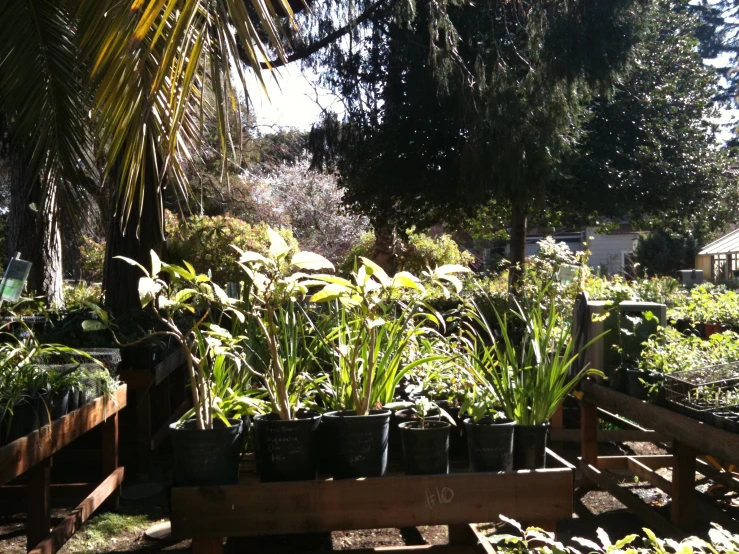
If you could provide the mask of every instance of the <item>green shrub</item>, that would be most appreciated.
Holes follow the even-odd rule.
[[[456,264],[468,266],[474,261],[474,257],[466,251],[462,251],[449,234],[443,234],[437,237],[431,237],[423,233],[416,233],[414,229],[408,229],[408,240],[398,245],[397,254],[397,271],[408,271],[414,274],[420,274],[428,268],[432,269],[446,264]],[[375,242],[373,233],[365,233],[357,244],[352,248],[344,261],[339,268],[340,272],[348,275],[354,268],[356,258],[360,256],[371,258]]]
[[[665,230],[656,230],[648,235],[639,237],[635,257],[638,264],[640,273],[647,273],[653,275],[675,275],[678,270],[692,268],[699,249],[698,245],[694,237],[669,232]]]
[[[268,226],[265,222],[252,225],[242,220],[229,216],[195,216],[182,221],[168,213],[167,222],[167,246],[165,260],[171,263],[181,265],[185,260],[205,272],[209,272],[213,282],[223,285],[228,282],[238,282],[243,279],[244,273],[237,263],[238,256],[232,245],[236,246],[245,251],[254,251],[264,255],[268,252],[269,244],[267,233]],[[277,231],[293,249],[297,250],[298,243],[290,230],[281,229]]]
[[[102,281],[105,255],[105,243],[96,241],[86,236],[82,238],[82,243],[79,248],[80,250],[80,263],[81,275],[83,280],[91,283]]]
[[[739,335],[731,331],[713,334],[707,341],[697,336],[686,336],[672,327],[661,328],[642,345],[640,367],[646,370],[663,373],[687,370],[713,365],[732,362],[739,360]]]

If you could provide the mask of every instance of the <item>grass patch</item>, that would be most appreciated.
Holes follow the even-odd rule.
[[[152,520],[145,514],[131,514],[111,512],[106,512],[95,516],[84,525],[64,547],[60,554],[95,554],[111,550],[118,550],[123,546],[127,546],[140,535],[152,524]]]

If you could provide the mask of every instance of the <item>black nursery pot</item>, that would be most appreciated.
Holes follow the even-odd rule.
[[[7,443],[12,442],[31,433],[39,428],[40,424],[40,412],[42,405],[39,397],[35,397],[24,401],[13,408],[13,414],[8,413],[5,418],[10,418],[8,425]]]
[[[475,472],[506,472],[513,470],[514,429],[515,425],[513,421],[505,420],[495,421],[490,418],[484,418],[478,422],[468,419],[464,422],[467,439],[469,457],[470,471]]]
[[[358,416],[355,411],[337,411],[326,413],[322,418],[324,430],[321,434],[322,448],[330,454],[331,465],[329,469],[335,478],[379,477],[385,474],[387,468],[389,427],[391,414],[389,410],[371,410],[369,415]]]
[[[66,415],[69,411],[70,390],[64,390],[56,393],[50,397],[49,408],[52,422],[53,421]]]
[[[648,372],[638,369],[626,369],[627,383],[627,391],[630,396],[642,400],[648,399],[648,390],[642,380],[646,380],[648,376]]]
[[[514,454],[514,466],[516,470],[527,469],[537,469],[544,468],[546,464],[546,449],[550,427],[550,422],[539,425],[515,425]]]
[[[318,443],[318,429],[321,418],[319,414],[309,412],[293,420],[281,420],[279,415],[274,413],[255,417],[254,422],[255,451],[257,468],[261,480],[265,482],[311,480],[316,479]]]
[[[449,473],[449,433],[451,425],[447,422],[437,421],[427,421],[424,428],[420,427],[420,422],[412,421],[399,424],[399,430],[401,438],[405,473],[411,475],[421,475],[444,474]]]
[[[210,486],[238,484],[240,455],[244,440],[243,421],[239,419],[229,419],[230,427],[227,427],[221,420],[214,420],[213,424],[214,428],[210,430],[198,430],[195,419],[187,420],[180,428],[177,423],[170,424],[170,433],[174,454],[174,481],[177,486]]]
[[[618,367],[613,369],[610,373],[608,380],[608,384],[611,389],[620,392],[627,392],[627,384],[626,369]]]
[[[402,454],[401,434],[399,428],[402,423],[417,421],[417,417],[412,409],[408,408],[407,409],[391,410],[390,426],[389,433],[389,455],[390,459],[402,459]],[[441,417],[440,412],[436,411],[431,415],[426,420],[440,421]]]

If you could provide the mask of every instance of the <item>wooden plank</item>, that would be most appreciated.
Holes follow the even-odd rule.
[[[696,490],[695,492],[696,452],[692,448],[679,441],[674,441],[674,460],[672,479],[673,491],[671,509],[671,519],[674,524],[686,528],[692,528],[695,520]]]
[[[677,413],[634,398],[586,380],[582,387],[585,399],[609,411],[625,415],[639,424],[653,429],[664,436],[687,444],[700,452],[712,455],[720,460],[739,465],[739,435],[715,428]]]
[[[154,380],[152,372],[145,370],[122,370],[117,373],[122,382],[127,384],[130,391],[135,392],[133,391],[145,390],[149,388]]]
[[[102,424],[102,465],[103,475],[108,475],[114,472],[118,468],[119,462],[119,418],[117,413]],[[120,486],[118,490],[114,491],[106,502],[106,509],[113,510],[117,508],[120,494]]]
[[[599,407],[598,410],[600,419],[616,426],[623,430],[630,430],[646,431],[651,430],[640,426],[616,414],[607,411]]]
[[[486,554],[487,551],[483,550],[482,543],[475,545],[459,545],[455,544],[437,545],[425,545],[392,547],[383,547],[345,550],[346,554]]]
[[[638,460],[634,458],[627,458],[627,469],[643,480],[658,488],[672,497],[673,491],[673,486],[672,482],[658,474],[651,468],[642,463]]]
[[[154,450],[161,444],[168,435],[169,431],[169,425],[179,420],[190,408],[192,404],[190,399],[185,399],[175,410],[153,436],[151,440],[151,449]]]
[[[545,521],[572,517],[572,471],[568,469],[544,469],[503,474],[465,474],[393,477],[353,480],[308,481],[289,483],[264,483],[245,486],[186,488],[176,487],[172,489],[171,516],[173,534],[180,537],[218,537],[260,535],[268,528],[271,534],[282,534],[427,525],[443,525],[496,520],[501,513],[520,520]]]
[[[150,389],[137,391],[136,410],[137,456],[137,469],[140,475],[148,475],[151,469],[152,457],[152,423],[151,398]]]
[[[83,498],[93,491],[96,485],[92,483],[51,483],[50,490],[52,498]],[[17,485],[6,485],[0,488],[0,496],[5,500],[17,502],[21,502],[29,496],[29,490],[28,485],[22,484]],[[56,455],[54,458],[56,462]]]
[[[658,469],[664,467],[671,467],[675,458],[671,455],[642,455],[640,456],[599,456],[597,466],[599,470],[605,470],[628,469],[628,460],[635,460],[647,467],[651,469]]]
[[[35,546],[29,554],[55,554],[110,495],[120,488],[124,475],[124,468],[121,467],[111,474],[71,513],[58,525],[52,530],[50,535]]]
[[[176,370],[182,367],[186,363],[185,355],[182,348],[178,348],[170,354],[161,362],[156,365],[154,369],[154,381],[155,387],[159,385],[171,374]]]
[[[99,398],[91,403],[80,408],[28,435],[0,448],[0,486],[7,483],[55,453],[126,406],[126,386],[122,385],[111,399]]]
[[[647,523],[651,529],[664,536],[683,539],[686,535],[683,531],[658,514],[649,506],[644,503],[640,498],[629,491],[619,486],[617,482],[610,477],[582,459],[580,467],[584,477],[608,492]]]
[[[597,439],[598,427],[598,410],[596,404],[582,399],[580,402],[581,409],[580,413],[581,453],[582,458],[590,464],[597,465],[598,453],[598,443]],[[588,482],[587,477],[583,477],[583,485],[587,487],[592,484]]]
[[[654,431],[644,430],[597,430],[597,442],[613,442],[617,443],[628,442],[661,442],[664,438]],[[575,429],[550,429],[550,437],[552,441],[575,442],[579,442],[583,439],[581,430]]]
[[[739,490],[739,480],[736,475],[736,473],[730,473],[726,471],[721,471],[703,459],[698,458],[696,461],[697,463],[697,472],[712,479],[721,483],[731,490]]]
[[[29,480],[27,503],[27,524],[26,528],[27,542],[27,550],[31,549],[33,545],[37,544],[48,535],[51,527],[51,514],[50,480],[51,458],[47,458],[29,470],[28,474]]]
[[[223,538],[194,538],[191,547],[192,554],[222,554],[224,550],[223,545]]]

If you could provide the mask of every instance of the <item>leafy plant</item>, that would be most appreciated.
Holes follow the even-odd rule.
[[[377,264],[366,258],[361,258],[362,264],[349,280],[331,275],[315,275],[307,284],[322,287],[309,299],[313,302],[336,302],[328,314],[334,321],[324,338],[333,353],[333,369],[330,384],[333,398],[345,403],[342,409],[354,409],[360,415],[368,414],[369,410],[393,401],[396,388],[405,374],[414,368],[433,361],[444,359],[439,355],[431,355],[413,359],[409,354],[416,343],[427,336],[438,336],[438,327],[444,324],[438,315],[421,309],[426,288],[417,277],[407,272],[398,272],[391,278]],[[453,274],[469,270],[461,266],[447,265],[428,272],[426,276],[429,281],[451,283],[458,291],[463,285]]]
[[[283,420],[293,419],[300,399],[290,395],[290,389],[307,358],[308,342],[305,336],[307,324],[303,310],[297,302],[307,294],[307,274],[293,273],[292,268],[307,270],[333,270],[333,264],[318,254],[307,252],[292,253],[292,249],[277,232],[268,227],[269,250],[267,255],[239,250],[239,263],[247,274],[244,296],[248,307],[248,315],[256,324],[256,330],[267,346],[266,356],[263,350],[253,347],[253,338],[246,338],[247,349],[252,356],[247,365],[252,373],[261,381],[269,395],[275,410]]]
[[[490,399],[495,399],[506,416],[520,425],[539,425],[548,421],[567,395],[574,390],[580,380],[589,375],[604,375],[601,371],[586,367],[571,376],[571,371],[581,352],[575,352],[574,340],[558,314],[553,303],[545,310],[538,296],[521,304],[515,301],[515,309],[502,315],[495,309],[500,336],[496,336],[484,315],[476,304],[472,304],[469,314],[472,323],[468,329],[467,368],[483,390],[482,399],[492,405]],[[596,337],[582,348],[587,347],[600,337]],[[539,294],[546,295],[546,288]]]
[[[452,425],[456,427],[456,423],[449,413],[431,399],[424,397],[419,397],[414,400],[407,402],[393,402],[384,406],[389,409],[409,409],[418,423],[421,429],[428,428],[427,424],[430,417],[440,416]]]

